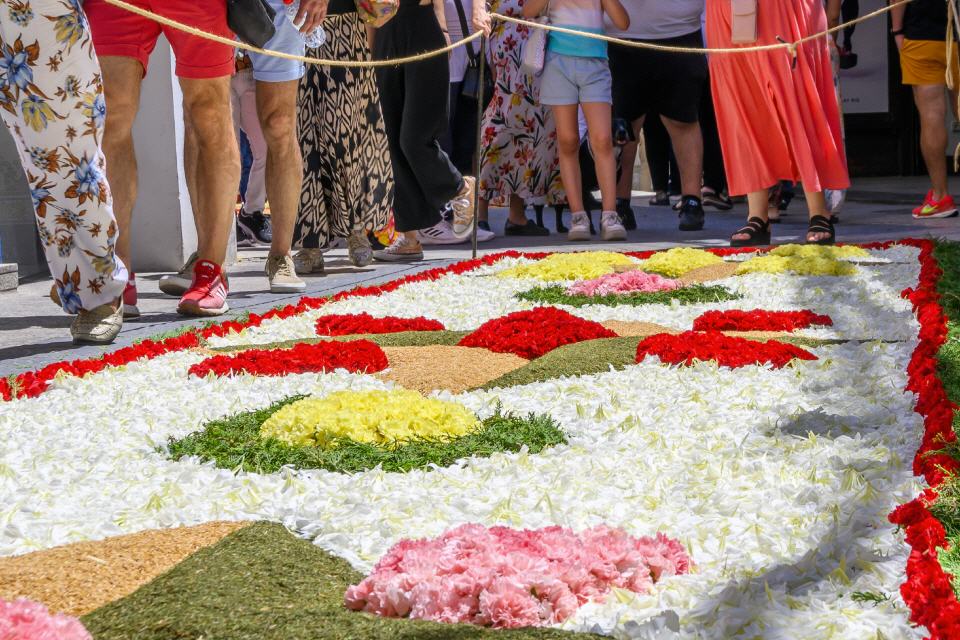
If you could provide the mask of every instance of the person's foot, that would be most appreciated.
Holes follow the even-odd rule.
[[[452,210],[453,216],[452,228],[455,235],[460,238],[464,239],[469,236],[472,231],[473,222],[475,213],[474,206],[475,178],[471,176],[464,176],[463,179],[464,184],[459,193],[450,201],[449,205]]]
[[[626,230],[634,230],[637,228],[637,224],[634,212],[631,205],[630,199],[626,198],[618,198],[617,200],[616,211],[623,225]]]
[[[705,221],[705,214],[700,199],[694,196],[684,196],[679,215],[679,229],[682,231],[698,231],[703,229]]]
[[[857,66],[858,62],[858,54],[852,52],[852,50],[848,47],[841,47],[839,55],[839,68],[842,70],[848,70]]]
[[[385,249],[374,252],[374,259],[378,261],[387,262],[413,262],[423,260],[423,254],[422,247],[419,241],[408,241],[405,235],[401,234],[394,243]]]
[[[257,242],[256,238],[248,231],[246,227],[242,226],[239,221],[239,215],[237,215],[235,224],[236,230],[236,244],[238,248],[252,247],[256,246]]]
[[[602,240],[608,241],[625,240],[627,236],[626,230],[620,219],[616,211],[604,211],[601,215],[601,230],[600,235]]]
[[[368,237],[365,231],[354,231],[347,237],[348,255],[352,264],[357,267],[363,267],[367,266],[373,262],[373,250]]]
[[[935,200],[935,196],[932,190],[928,194],[924,203],[913,212],[913,218],[918,219],[931,219],[948,218],[958,216],[958,211],[955,202],[951,195],[947,194],[939,200]]]
[[[480,243],[489,241],[494,239],[496,236],[494,232],[483,229],[478,226],[477,231],[477,242]]]
[[[122,295],[123,315],[124,319],[131,318],[136,318],[141,315],[138,306],[138,298],[135,278],[135,274],[131,272],[126,286]]]
[[[101,305],[89,311],[81,310],[71,323],[70,331],[74,344],[95,344],[100,345],[111,344],[122,329],[123,319],[123,300],[112,303]]]
[[[183,294],[177,309],[179,314],[194,316],[212,316],[221,315],[230,309],[227,303],[228,287],[227,279],[220,266],[207,260],[198,260],[194,266],[192,283],[189,289]]]
[[[318,248],[305,248],[297,252],[293,257],[294,266],[296,273],[303,275],[319,273],[323,273],[324,269],[324,265],[323,250]]]
[[[297,274],[293,259],[288,253],[281,256],[269,255],[265,267],[265,271],[268,278],[271,293],[297,293],[306,290],[306,284]]]
[[[655,197],[650,198],[649,203],[650,206],[670,206],[671,203],[670,198],[668,193],[664,191],[657,191],[654,196]]]
[[[445,245],[460,244],[466,241],[469,235],[461,237],[456,234],[451,223],[445,220],[442,220],[430,228],[418,230],[418,239],[421,244],[426,245]]]
[[[250,236],[254,238],[259,244],[270,244],[272,241],[272,231],[270,219],[264,215],[262,211],[258,211],[251,213],[246,213],[241,211],[237,216],[237,220],[238,230],[242,229]]]
[[[194,268],[198,259],[198,254],[195,252],[190,255],[185,263],[177,273],[162,276],[159,281],[159,287],[162,292],[168,295],[179,297],[183,295],[191,286],[193,279],[193,274]]]
[[[550,236],[549,230],[536,224],[534,221],[527,219],[524,224],[517,224],[507,219],[504,232],[506,236],[516,236],[537,237]]]
[[[717,192],[712,189],[704,188],[702,191],[702,205],[705,207],[709,206],[721,211],[727,211],[733,209],[733,203],[727,194],[721,192]]]
[[[568,232],[568,240],[573,241],[583,241],[590,240],[591,235],[590,226],[590,220],[588,214],[583,211],[572,213],[571,220],[571,226]]]
[[[478,229],[483,230],[489,232],[493,232],[490,226],[489,221],[485,220],[479,220],[477,224],[478,224]]]

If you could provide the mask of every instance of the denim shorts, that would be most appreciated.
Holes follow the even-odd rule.
[[[298,80],[305,75],[305,65],[301,62],[250,52],[249,56],[252,63],[254,80],[269,82],[281,82]],[[276,33],[266,45],[264,49],[295,55],[305,56],[305,43],[303,37],[286,16],[285,7],[282,0],[267,0],[268,4],[276,11],[275,25]]]
[[[612,104],[612,78],[607,59],[569,56],[548,51],[546,56],[543,74],[541,78],[540,99],[541,104],[550,106],[571,105],[586,103],[603,103]]]

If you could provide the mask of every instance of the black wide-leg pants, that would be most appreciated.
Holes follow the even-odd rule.
[[[376,68],[380,97],[395,179],[394,217],[397,231],[413,231],[430,227],[440,221],[442,208],[462,189],[463,178],[442,149],[439,141],[448,126],[449,79],[448,56],[442,55],[406,65]],[[375,60],[408,56],[444,47],[446,42],[432,7],[407,0],[402,0],[398,12],[386,25],[377,30],[374,47]]]

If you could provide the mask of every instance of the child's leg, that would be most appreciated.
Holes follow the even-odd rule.
[[[557,133],[559,164],[561,176],[566,194],[568,205],[572,213],[584,212],[584,205],[582,199],[582,184],[579,163],[579,149],[580,145],[578,115],[578,105],[556,105],[551,107],[553,112]]]
[[[613,147],[612,136],[612,109],[610,103],[593,102],[582,105],[587,124],[589,137],[594,159],[598,181],[602,196],[602,205],[603,211],[612,211],[616,209],[616,164]]]

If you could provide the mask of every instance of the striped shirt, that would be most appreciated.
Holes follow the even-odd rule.
[[[600,0],[550,0],[548,12],[551,25],[592,33],[603,34],[604,30],[603,14]],[[604,41],[556,32],[550,32],[548,43],[548,50],[555,53],[576,57],[607,58],[607,45]]]

